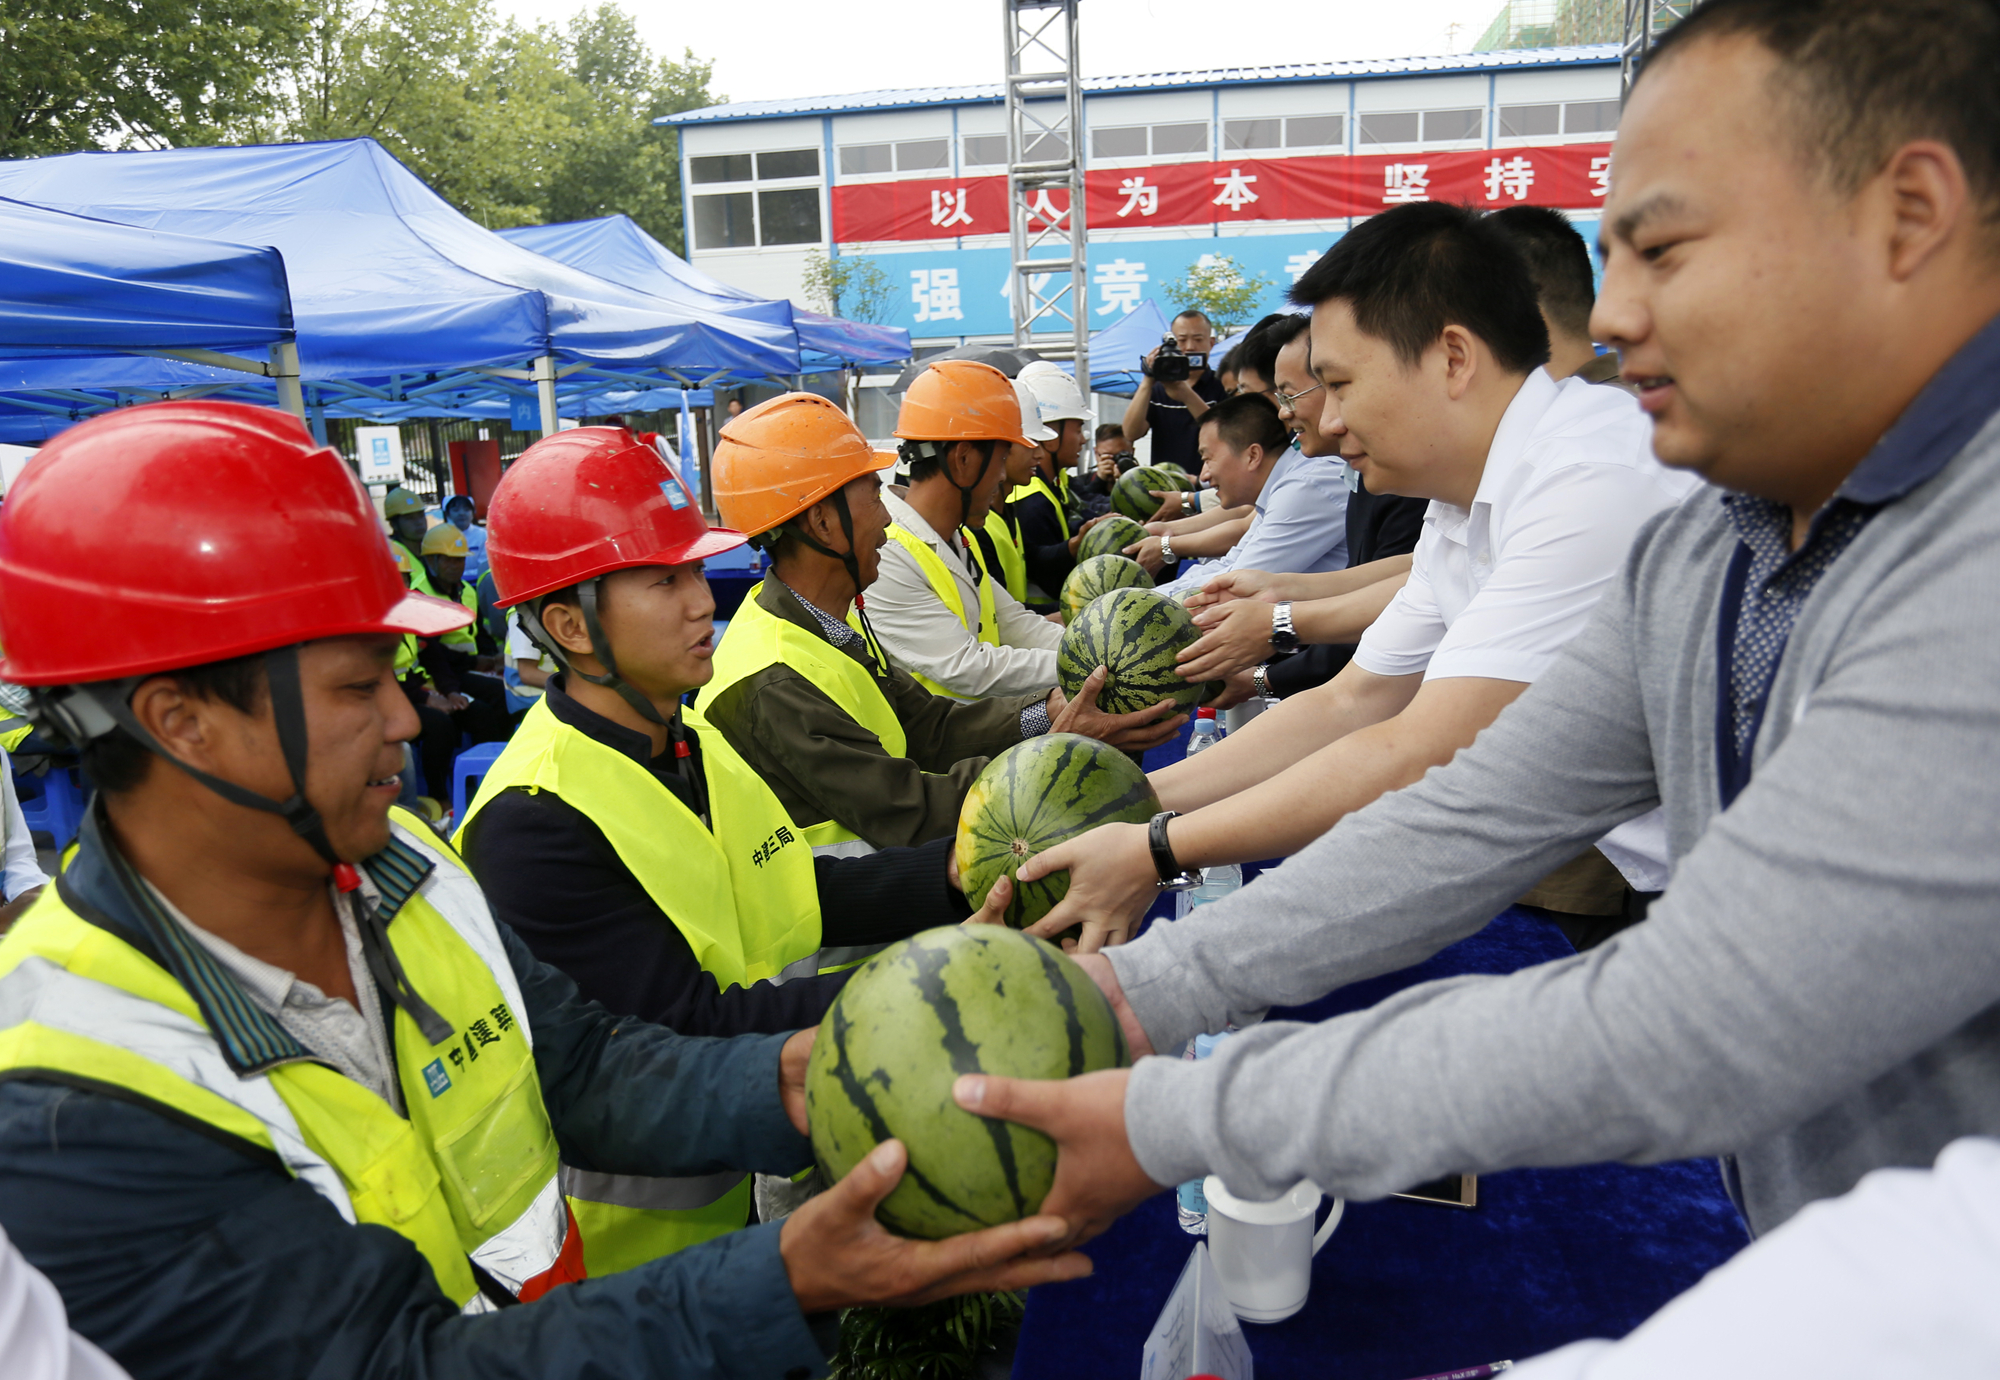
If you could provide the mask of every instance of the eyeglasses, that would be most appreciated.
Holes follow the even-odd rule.
[[[1322,389],[1324,385],[1316,383],[1311,387],[1296,394],[1288,394],[1280,388],[1275,387],[1271,390],[1281,408],[1296,410],[1296,405],[1298,401]]]

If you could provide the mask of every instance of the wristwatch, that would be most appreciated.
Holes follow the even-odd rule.
[[[1278,651],[1289,653],[1297,650],[1302,644],[1294,629],[1292,619],[1292,607],[1289,600],[1274,605],[1272,617],[1272,630],[1269,640],[1272,647]]]
[[[1178,816],[1178,812],[1169,810],[1157,813],[1151,818],[1148,828],[1148,844],[1155,866],[1160,890],[1184,890],[1199,884],[1199,874],[1187,869],[1183,869],[1174,855],[1168,839],[1167,828],[1169,821]]]
[[[1171,544],[1171,534],[1162,533],[1160,540],[1161,544],[1160,549],[1163,560],[1168,563],[1177,563],[1178,559],[1174,553]]]
[[[1267,700],[1276,698],[1268,684],[1268,667],[1262,663],[1252,667],[1251,674],[1253,693],[1257,698]]]

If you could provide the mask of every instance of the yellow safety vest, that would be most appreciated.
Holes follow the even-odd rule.
[[[457,599],[474,617],[474,622],[465,627],[443,634],[441,640],[445,645],[466,650],[476,650],[479,607],[479,600],[474,584],[461,579]]]
[[[703,762],[713,824],[711,831],[640,763],[561,722],[542,699],[528,710],[521,726],[487,775],[454,840],[461,843],[483,806],[504,790],[548,791],[587,817],[602,831],[622,862],[679,929],[719,991],[767,980],[779,983],[858,960],[839,952],[823,953],[813,853],[769,787],[693,709],[683,711],[684,721],[703,736]],[[584,1233],[587,1265],[593,1275],[614,1273],[746,1225],[750,1178],[731,1172],[691,1179],[660,1179],[601,1174],[565,1168],[565,1190]],[[725,645],[737,635],[734,621]]]
[[[888,536],[905,549],[923,572],[942,602],[969,631],[974,627],[965,607],[960,586],[936,551],[924,540],[893,522],[887,529]],[[989,645],[1000,646],[991,579],[985,568],[984,557],[977,543],[968,538],[966,543],[979,569],[977,639]],[[949,691],[914,668],[908,668],[916,680],[934,694],[956,699]],[[858,615],[850,611],[848,622],[859,630]]]
[[[1018,529],[1011,521],[996,510],[990,510],[982,527],[991,540],[1001,568],[1003,585],[1018,602],[1026,602],[1028,586],[1023,545]]]
[[[13,1022],[0,1032],[0,1069],[116,1092],[269,1152],[351,1222],[383,1225],[404,1236],[426,1257],[442,1291],[469,1314],[494,1308],[475,1280],[474,1265],[524,1301],[585,1274],[582,1234],[559,1192],[557,1143],[542,1099],[519,988],[486,903],[473,879],[400,823],[395,836],[431,857],[436,868],[396,914],[389,936],[410,981],[455,1031],[448,1043],[434,1047],[404,1010],[394,1011],[395,1072],[408,1113],[401,1117],[377,1094],[308,1056],[240,1077],[231,1069],[192,996],[170,973],[108,930],[79,917],[53,885],[0,943],[0,1007]]]
[[[34,725],[29,719],[9,715],[0,717],[0,748],[9,753],[14,752],[22,741],[34,731]]]
[[[725,689],[771,666],[782,664],[797,672],[856,722],[876,736],[888,757],[908,757],[906,733],[875,676],[856,660],[817,635],[769,612],[758,603],[761,582],[748,593],[713,656],[714,676],[702,693],[704,704],[721,695]],[[816,853],[824,851],[853,855],[857,850],[840,846],[860,841],[858,836],[832,818],[804,828],[802,833]]]
[[[1038,493],[1049,500],[1058,518],[1065,542],[1072,536],[1065,501],[1054,493],[1039,473],[1033,475],[1027,484],[1015,487],[1008,496],[1008,501],[1011,505]]]

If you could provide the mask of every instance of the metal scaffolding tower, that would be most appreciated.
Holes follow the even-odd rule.
[[[1660,34],[1692,12],[1701,0],[1624,0],[1623,40],[1621,50],[1621,102],[1628,97],[1642,62]]]
[[[1034,331],[1070,326],[1077,381],[1088,392],[1088,306],[1087,233],[1081,153],[1084,125],[1078,61],[1078,0],[1002,0],[1006,59],[1005,102],[1007,125],[1012,318],[1015,344],[1028,345]],[[1067,208],[1058,208],[1051,194],[1067,190]]]

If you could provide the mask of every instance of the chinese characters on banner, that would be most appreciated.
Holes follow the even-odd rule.
[[[1091,228],[1331,219],[1372,215],[1394,205],[1433,199],[1488,208],[1524,203],[1585,210],[1601,206],[1610,184],[1610,147],[1607,143],[1566,146],[1196,163],[1086,173],[1088,217]],[[831,189],[834,239],[839,242],[909,241],[1007,233],[1005,177],[837,185]],[[1042,189],[1030,206],[1032,227],[1051,226],[1068,213],[1067,193]]]

